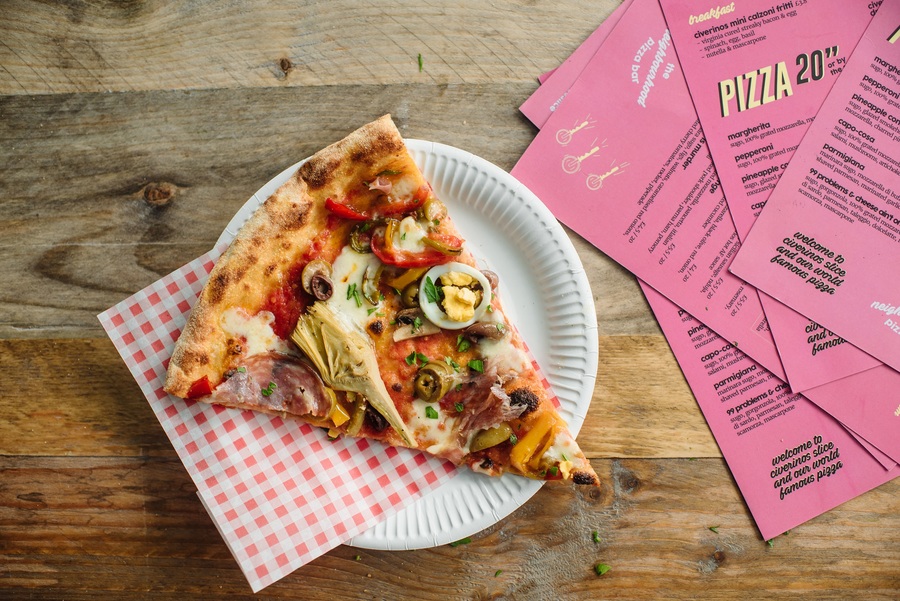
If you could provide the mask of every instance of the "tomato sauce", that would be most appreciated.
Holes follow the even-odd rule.
[[[295,327],[300,316],[308,304],[307,296],[300,287],[300,280],[299,273],[289,275],[288,280],[283,286],[272,293],[262,307],[260,311],[270,311],[274,316],[273,331],[279,338],[287,339]]]

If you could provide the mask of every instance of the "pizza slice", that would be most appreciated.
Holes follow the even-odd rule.
[[[478,268],[444,206],[414,163],[390,117],[385,115],[314,155],[249,218],[215,266],[176,345],[167,371],[166,390],[177,396],[297,419],[327,429],[330,436],[364,437],[397,446],[415,448],[492,476],[508,472],[532,478],[598,485],[597,476],[570,433],[523,342],[496,294],[498,275]]]

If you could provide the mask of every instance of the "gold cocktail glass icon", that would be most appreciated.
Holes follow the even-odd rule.
[[[586,185],[591,190],[597,190],[602,188],[603,182],[606,178],[620,174],[629,164],[627,161],[616,165],[614,160],[610,169],[606,172],[602,174],[589,174],[586,179]]]
[[[560,145],[565,146],[571,141],[574,134],[583,129],[591,129],[594,122],[590,120],[590,116],[588,115],[583,122],[577,124],[571,129],[562,128],[556,134],[556,140]]]
[[[606,145],[604,140],[600,145],[594,146],[588,151],[581,155],[565,155],[562,162],[563,171],[569,174],[577,173],[581,167],[581,163],[593,155]]]

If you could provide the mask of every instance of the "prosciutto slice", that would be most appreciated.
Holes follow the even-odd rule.
[[[326,417],[330,414],[332,407],[331,397],[326,394],[322,381],[311,367],[296,357],[271,352],[254,355],[246,358],[240,368],[236,370],[211,393],[209,401],[223,405],[273,413],[286,413],[305,416]]]

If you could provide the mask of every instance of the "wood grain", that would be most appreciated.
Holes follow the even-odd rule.
[[[528,95],[531,84],[488,86],[395,86],[375,89],[357,86],[271,90],[221,90],[0,97],[0,118],[0,132],[0,244],[0,308],[0,337],[102,337],[95,315],[211,248],[236,210],[272,176],[376,116],[391,112],[406,136],[438,141],[463,148],[509,170],[533,138],[534,130],[513,108]],[[576,235],[571,233],[594,289],[601,334],[659,334],[658,328],[632,276]],[[335,97],[363,98],[362,102],[335,104]],[[471,115],[471,106],[479,106],[478,115]]]
[[[11,392],[0,396],[0,455],[174,457],[174,452],[143,396],[112,344],[103,339],[0,340],[0,389]],[[719,457],[719,451],[685,383],[672,390],[681,375],[662,337],[601,337],[599,386],[578,439],[589,458],[618,457]],[[28,381],[38,383],[38,394],[30,394],[20,374],[29,374]]]
[[[266,589],[260,598],[436,600],[455,599],[741,599],[753,598],[893,599],[898,585],[897,569],[872,573],[870,565],[896,563],[900,556],[894,538],[900,519],[890,507],[900,488],[892,482],[767,544],[760,539],[721,460],[695,460],[604,460],[596,463],[604,485],[598,490],[548,486],[516,513],[473,537],[470,544],[404,552],[383,552],[340,547]],[[243,578],[201,506],[181,465],[172,459],[2,457],[0,461],[0,561],[4,599],[48,598],[85,599],[130,597],[128,591],[154,598],[251,598]],[[612,568],[599,578],[592,567],[601,561]]]
[[[449,2],[394,1],[386,11],[380,3],[340,0],[299,3],[254,1],[241,4],[191,1],[95,2],[76,0],[60,4],[19,0],[4,3],[4,34],[0,49],[0,94],[35,94],[81,92],[124,92],[164,89],[238,88],[405,84],[449,84],[533,82],[536,75],[557,66],[619,4],[618,0],[553,2],[552,11],[528,1],[506,1],[487,4],[471,0]],[[422,55],[421,71],[417,58]]]
[[[895,600],[900,587],[899,482],[894,480],[765,544],[760,536],[634,277],[576,234],[568,230],[592,285],[601,339],[597,386],[579,440],[604,482],[598,490],[546,487],[521,508],[462,546],[387,553],[340,546],[254,596],[196,495],[196,489],[130,374],[100,327],[95,315],[209,249],[239,206],[274,174],[381,114],[391,113],[404,136],[433,140],[465,149],[509,170],[537,132],[516,109],[536,87],[536,75],[557,66],[619,4],[619,0],[502,1],[352,1],[66,0],[5,0],[0,22],[0,367],[0,599],[11,599],[353,599],[422,600],[750,599]],[[592,569],[598,561],[612,566],[601,578]]]
[[[0,390],[7,391],[0,396],[0,456],[80,456],[175,457],[175,453],[137,384],[109,340],[84,339],[80,340],[32,340],[0,341]]]

